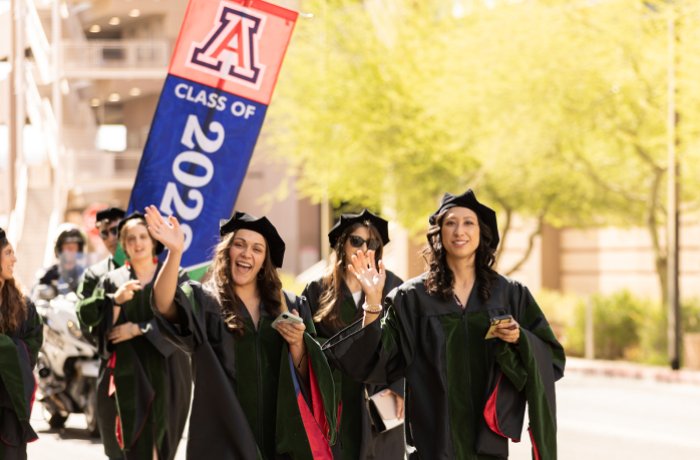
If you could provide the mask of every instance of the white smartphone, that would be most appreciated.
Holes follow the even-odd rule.
[[[299,324],[303,324],[303,319],[300,317],[289,312],[283,312],[275,319],[271,325],[271,327],[276,328],[278,324],[283,323]]]

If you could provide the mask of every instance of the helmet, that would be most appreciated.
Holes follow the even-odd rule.
[[[56,257],[58,257],[63,245],[67,243],[77,243],[79,248],[79,252],[83,252],[86,242],[85,237],[79,227],[73,224],[61,224],[59,227],[59,232],[55,242],[54,251]]]

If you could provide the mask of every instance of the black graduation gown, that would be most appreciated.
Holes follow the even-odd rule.
[[[114,434],[115,426],[114,422],[117,415],[115,401],[108,394],[109,378],[102,378],[98,380],[97,397],[97,420],[104,451],[106,456],[110,459],[122,458],[121,449]],[[76,293],[79,299],[76,308],[79,318],[82,305],[88,305],[96,301],[104,301],[104,295],[98,291],[99,282],[103,276],[119,267],[113,257],[109,256],[86,269],[82,276]],[[80,325],[85,337],[100,350],[105,352],[104,357],[101,361],[100,375],[103,375],[109,354],[106,350],[104,326],[106,322],[101,322],[94,327],[89,327],[80,320]]]
[[[81,300],[91,297],[94,293],[102,276],[113,270],[120,267],[116,262],[112,256],[110,256],[88,267],[83,273],[81,277],[79,287],[76,293]]]
[[[27,317],[15,332],[8,334],[0,333],[0,460],[21,460],[26,459],[26,443],[37,439],[37,435],[30,425],[30,416],[36,388],[33,371],[43,339],[43,329],[41,320],[37,313],[34,304],[26,297]]]
[[[556,432],[554,382],[563,375],[565,356],[543,314],[528,290],[523,285],[499,275],[492,286],[490,299],[483,303],[478,296],[478,284],[473,287],[464,312],[454,299],[445,301],[428,294],[424,286],[425,274],[403,284],[386,299],[387,314],[363,329],[361,320],[342,331],[324,345],[327,357],[347,373],[365,381],[379,383],[406,376],[406,441],[417,449],[410,458],[473,459],[507,458],[507,438],[495,434],[486,428],[485,415],[493,411],[491,394],[500,387],[511,387],[510,398],[527,398],[531,431],[540,459],[556,459]],[[511,313],[521,326],[521,337],[517,347],[496,339],[484,340],[491,316]],[[502,416],[501,400],[497,402],[498,423],[509,428],[511,434],[521,428],[524,404],[518,405],[515,412]],[[503,373],[509,385],[495,385],[502,382],[494,377],[494,369]]]
[[[187,459],[215,458],[219,460],[277,459],[281,458],[312,459],[311,448],[304,430],[288,362],[288,346],[278,332],[271,328],[272,318],[262,309],[257,331],[249,315],[244,311],[244,333],[240,335],[233,334],[223,322],[218,301],[199,283],[191,281],[180,285],[176,292],[175,301],[179,319],[176,324],[170,323],[157,313],[160,323],[168,338],[191,355],[195,383],[187,450]],[[336,409],[334,405],[332,374],[319,345],[310,337],[313,327],[307,304],[300,298],[285,292],[288,310],[296,309],[305,321],[307,332],[304,337],[309,363],[322,396],[326,425],[321,428],[327,443],[334,443]],[[320,404],[314,408],[314,413],[320,410]]]
[[[389,385],[364,385],[336,368],[334,375],[336,394],[342,402],[338,440],[333,450],[335,460],[348,460],[380,458],[385,460],[403,459],[405,454],[405,446],[402,426],[398,426],[381,434],[372,424],[367,397],[388,388],[403,397],[404,393],[404,379],[400,378]],[[340,304],[340,313],[342,321],[349,324],[363,316],[363,310],[356,305],[352,294],[345,283],[343,283]],[[322,278],[309,283],[301,295],[307,299],[313,317],[319,309],[319,302],[322,291]],[[318,338],[321,344],[341,330],[330,327],[320,322],[314,322]],[[398,276],[388,270],[383,292],[384,297],[392,290],[403,282]],[[359,301],[361,305],[364,301],[364,293]]]
[[[105,274],[91,300],[80,303],[79,318],[90,327],[98,327],[102,333],[100,344],[103,361],[98,382],[98,413],[101,433],[107,442],[114,443],[115,419],[103,419],[116,409],[119,419],[123,456],[128,459],[150,458],[155,443],[160,459],[173,459],[182,436],[188,413],[192,386],[191,370],[188,356],[165,339],[149,305],[153,282],[136,291],[133,299],[123,304],[119,317],[114,325],[112,314],[114,302],[113,297],[119,286],[130,280],[137,279],[132,267],[124,266]],[[106,337],[113,327],[128,322],[136,323],[147,333],[124,342],[112,345]],[[111,379],[117,388],[114,396],[104,395],[109,391]],[[109,360],[117,358],[113,370],[109,366]],[[180,275],[182,282],[188,278],[182,271]],[[106,402],[108,407],[99,405]]]
[[[79,301],[76,305],[76,311],[80,310],[80,303],[84,301],[90,301],[93,296],[97,295],[96,289],[102,277],[111,271],[121,266],[110,256],[87,268],[83,273],[76,293],[78,297]],[[81,322],[81,328],[86,336],[92,343],[96,345],[102,332],[98,328],[93,332],[91,328],[84,326]]]

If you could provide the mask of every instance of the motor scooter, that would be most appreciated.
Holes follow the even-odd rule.
[[[38,312],[42,317],[44,324],[44,341],[39,353],[36,370],[39,390],[38,401],[42,404],[45,417],[52,428],[62,428],[71,413],[85,413],[88,433],[99,437],[96,408],[97,382],[100,363],[96,348],[81,329],[76,312],[77,294],[58,281],[58,295],[52,296],[56,291],[48,287],[39,289],[35,304]]]

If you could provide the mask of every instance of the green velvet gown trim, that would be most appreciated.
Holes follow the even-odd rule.
[[[455,458],[469,460],[483,460],[497,458],[492,456],[478,455],[474,452],[475,437],[485,400],[483,389],[487,386],[488,373],[484,372],[487,367],[487,343],[483,339],[483,331],[488,329],[489,321],[487,312],[448,313],[439,317],[445,336],[445,350],[446,366],[447,393],[451,434]],[[461,348],[464,352],[457,352]]]
[[[137,419],[134,401],[138,400],[137,389],[132,390],[129,381],[139,372],[135,366],[142,367],[151,386],[155,393],[150,412],[145,423],[146,429],[152,429],[152,433],[142,433],[138,441],[131,449],[139,451],[148,457],[152,451],[152,443],[147,440],[154,439],[156,445],[160,447],[164,438],[167,424],[166,409],[166,399],[161,389],[165,389],[167,376],[165,360],[162,354],[142,335],[115,345],[114,350],[117,354],[117,362],[114,373],[117,390],[116,394],[117,408],[122,422],[125,444],[127,448],[133,441],[130,436],[134,429],[134,424]],[[122,305],[122,310],[128,321],[136,323],[147,322],[153,318],[150,302],[152,283],[147,285],[141,290],[136,292],[132,300]],[[122,324],[119,320],[116,325]]]
[[[274,458],[275,450],[276,402],[271,396],[277,393],[277,379],[269,376],[278,374],[283,339],[278,332],[271,327],[272,318],[262,313],[257,332],[249,315],[243,315],[244,323],[244,333],[236,339],[235,356],[237,382],[235,390],[250,426],[255,436],[257,444],[266,458]]]
[[[279,389],[277,395],[277,446],[278,452],[286,452],[291,454],[293,459],[303,459],[314,460],[298,407],[294,386],[291,377],[290,367],[287,359],[282,359],[280,363],[279,380]],[[332,446],[336,441],[336,429],[337,411],[333,375],[319,344],[312,338],[310,334],[306,333],[304,339],[308,359],[311,366],[323,400],[328,432],[323,434],[329,436],[328,442]],[[283,346],[285,358],[288,352],[287,342]],[[310,410],[314,412],[310,405]]]
[[[116,407],[121,423],[124,451],[129,451],[129,458],[151,458],[154,443],[162,456],[164,449],[173,447],[167,437],[167,430],[180,430],[179,422],[183,412],[181,404],[189,404],[189,392],[185,389],[191,385],[191,375],[184,354],[178,360],[173,355],[173,346],[166,343],[164,338],[154,339],[161,332],[153,330],[124,342],[111,345],[105,336],[116,326],[129,322],[142,325],[155,322],[150,302],[154,279],[134,293],[134,297],[122,305],[119,319],[112,326],[112,310],[114,303],[111,297],[122,283],[137,277],[130,267],[121,267],[106,274],[92,295],[79,303],[78,312],[81,322],[102,333],[103,359],[107,359],[112,352],[116,353],[116,363],[113,373],[116,388],[115,399]],[[168,398],[181,398],[187,400],[176,400],[177,407],[169,407]],[[169,368],[166,360],[172,361],[173,369]],[[179,275],[183,280],[184,272],[180,271]],[[168,456],[174,456],[174,452],[168,452]],[[160,344],[155,346],[153,340]]]
[[[491,297],[486,301],[480,301],[477,284],[468,299],[466,311],[462,310],[454,299],[442,299],[426,293],[425,274],[405,283],[388,298],[389,308],[386,317],[363,328],[360,320],[328,340],[323,348],[331,362],[354,378],[368,382],[387,382],[406,375],[406,407],[407,443],[416,447],[421,457],[479,460],[506,457],[507,441],[495,434],[495,441],[485,441],[483,411],[488,394],[492,389],[492,373],[500,369],[517,392],[524,390],[528,405],[530,424],[542,458],[556,460],[556,431],[554,382],[563,375],[565,356],[542,312],[526,287],[519,283],[499,275],[491,287]],[[490,317],[511,312],[522,327],[518,346],[499,341],[484,339]],[[507,421],[513,421],[518,414],[512,414]],[[487,450],[489,455],[479,453]]]
[[[266,460],[276,459],[279,454],[289,455],[294,459],[314,460],[312,454],[299,411],[294,387],[288,362],[288,345],[277,331],[271,327],[272,319],[261,306],[261,313],[257,331],[247,310],[243,313],[244,333],[235,337],[234,357],[236,380],[234,391],[255,438],[259,453]],[[322,398],[329,427],[330,444],[335,443],[336,409],[333,376],[320,346],[312,337],[315,331],[307,306],[295,303],[299,298],[290,299],[288,295],[288,309],[297,308],[305,321],[306,329],[304,337],[308,358],[312,364]],[[180,286],[187,297],[196,316],[201,316],[203,312],[197,302],[191,285],[186,283]]]

